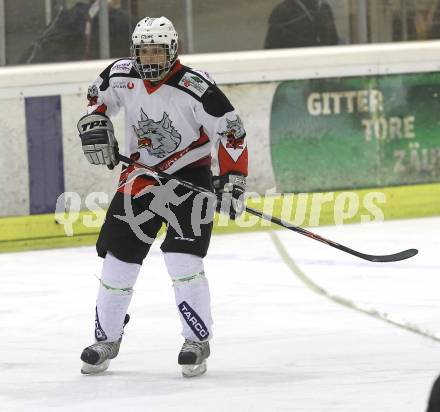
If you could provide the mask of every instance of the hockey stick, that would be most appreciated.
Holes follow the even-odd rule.
[[[301,227],[285,222],[278,218],[270,216],[252,208],[246,206],[245,211],[262,219],[266,220],[290,230],[298,233],[355,256],[373,262],[394,262],[399,261],[413,257],[418,253],[418,249],[409,249],[394,254],[384,255],[371,255],[362,253],[330,240],[322,237]],[[166,180],[175,180],[185,187],[199,193],[205,193],[209,196],[216,196],[208,190],[176,177],[160,171],[158,171],[151,167],[122,155],[118,153],[117,159],[127,164],[132,165],[148,170],[151,176],[165,179]]]

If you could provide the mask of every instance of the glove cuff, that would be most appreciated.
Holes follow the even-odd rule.
[[[244,192],[246,185],[246,179],[244,175],[238,172],[231,172],[221,176],[215,176],[213,179],[214,188],[217,193],[231,192],[234,186],[241,188]]]

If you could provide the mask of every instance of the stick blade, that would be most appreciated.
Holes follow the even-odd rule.
[[[407,259],[412,257],[418,254],[418,250],[416,249],[409,249],[394,254],[386,255],[366,255],[360,256],[367,260],[374,262],[395,262]]]

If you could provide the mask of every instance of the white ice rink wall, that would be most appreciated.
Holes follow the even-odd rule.
[[[109,172],[106,168],[92,167],[83,156],[76,128],[77,121],[85,112],[87,87],[111,61],[91,61],[86,62],[10,67],[0,69],[0,121],[1,139],[0,162],[0,185],[2,192],[0,199],[0,216],[21,216],[51,213],[55,206],[54,201],[60,192],[77,192],[83,200],[91,192],[104,192],[111,196],[119,171]],[[425,41],[408,43],[328,47],[231,53],[188,55],[180,56],[183,64],[209,72],[228,96],[242,118],[246,127],[250,154],[249,190],[261,193],[276,186],[272,166],[270,146],[271,107],[275,91],[281,82],[299,79],[348,78],[354,76],[385,76],[395,73],[423,73],[440,71],[440,41]],[[122,123],[120,117],[115,123],[118,140],[123,141]]]

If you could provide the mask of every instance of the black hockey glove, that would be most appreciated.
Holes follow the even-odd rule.
[[[111,120],[103,114],[99,113],[92,113],[84,116],[79,120],[77,126],[82,143],[82,148],[85,155],[89,162],[96,165],[101,164],[105,164],[109,169],[113,169],[119,162],[117,158],[118,150],[118,144],[114,135],[114,129]]]
[[[216,208],[217,212],[228,214],[233,221],[237,216],[238,217],[243,213],[245,208],[244,199],[246,184],[246,178],[241,174],[232,172],[225,175],[213,177],[213,183],[215,192],[217,196],[217,206]]]

